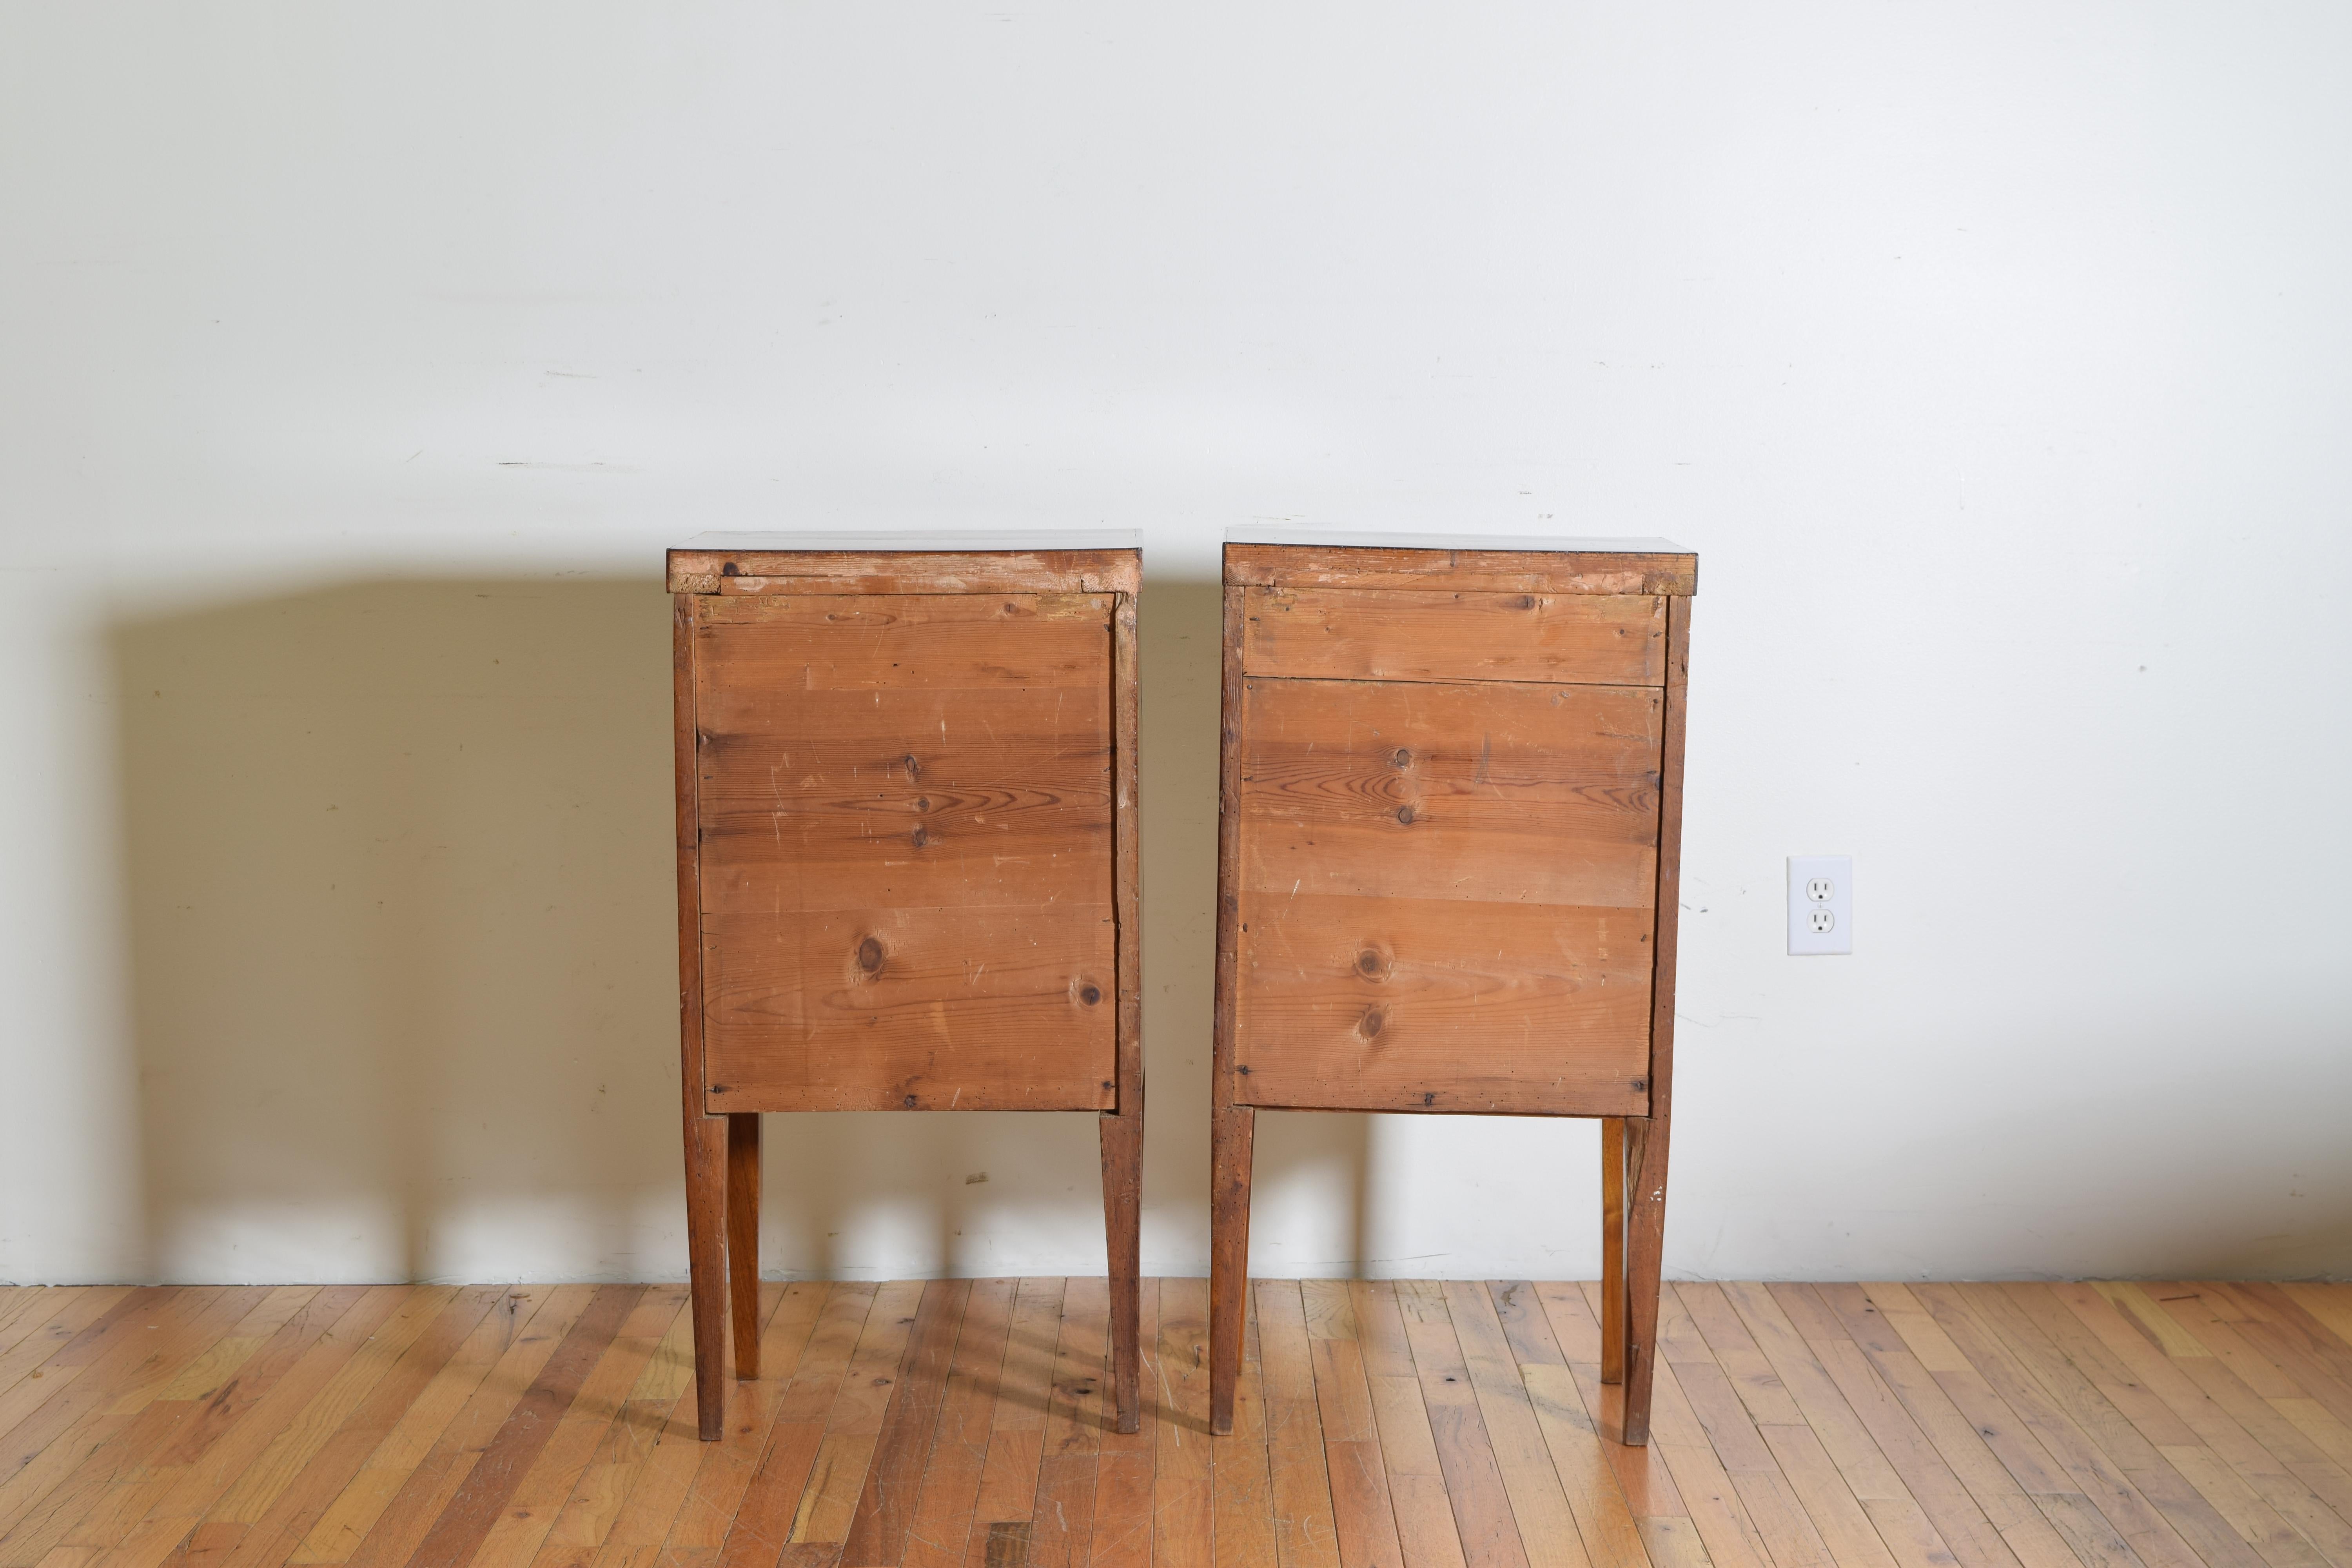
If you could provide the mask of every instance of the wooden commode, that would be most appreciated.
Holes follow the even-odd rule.
[[[1254,1113],[1260,1108],[1603,1118],[1604,1381],[1623,1384],[1622,1440],[1647,1437],[1666,1175],[1687,630],[1696,558],[1663,541],[1488,539],[1233,531],[1225,546],[1220,873],[1213,1121],[1211,1421],[1230,1431],[1243,1335]]]
[[[1139,1426],[1138,1262],[1142,1105],[1138,873],[1136,623],[1140,551],[1134,533],[1039,532],[1022,534],[705,534],[667,554],[675,612],[676,764],[685,1144],[700,1436],[718,1437],[724,1412],[723,1342],[731,1294],[735,1375],[758,1376],[758,1213],[762,1111],[1071,1110],[1098,1114],[1108,1238],[1113,1363],[1120,1431]]]

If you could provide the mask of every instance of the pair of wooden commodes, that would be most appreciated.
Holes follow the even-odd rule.
[[[827,1110],[1081,1110],[1099,1116],[1118,1428],[1140,1423],[1138,1288],[1142,1110],[1135,535],[1046,531],[1023,535],[705,535],[668,555],[675,618],[683,1100],[700,1432],[719,1436],[730,1300],[736,1376],[756,1377],[761,1113]],[[1604,1380],[1622,1384],[1622,1439],[1646,1442],[1666,1176],[1685,653],[1696,558],[1662,542],[1511,540],[1234,531],[1226,543],[1213,1119],[1211,1426],[1230,1429],[1244,1327],[1252,1136],[1258,1108],[1601,1117],[1603,1121]]]

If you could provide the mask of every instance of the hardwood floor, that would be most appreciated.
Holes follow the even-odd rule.
[[[698,1443],[682,1286],[32,1289],[0,1289],[0,1568],[259,1568],[284,1563],[432,1568],[2352,1568],[2352,1285],[1675,1285],[1666,1293],[1653,1446],[1613,1444],[1590,1284],[1257,1282],[1234,1436],[1206,1437],[1205,1281],[1145,1282],[1146,1426],[1133,1437],[1106,1430],[1104,1282],[1044,1279],[767,1286],[761,1343],[768,1377],[734,1388],[724,1441]]]

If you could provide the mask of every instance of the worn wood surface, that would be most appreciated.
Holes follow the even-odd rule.
[[[1114,1407],[1118,1431],[1133,1435],[1141,1429],[1140,1225],[1145,1091],[1142,1046],[1139,661],[1138,608],[1133,594],[1123,594],[1115,602],[1112,622],[1113,843],[1115,861],[1118,1033],[1114,1105],[1103,1113],[1098,1126],[1105,1204]]]
[[[1669,1163],[1675,1014],[1675,1010],[1690,599],[1669,600],[1668,645],[1659,797],[1659,844],[1650,1040],[1652,1084],[1648,1116],[1628,1122],[1624,1383],[1624,1427],[1627,1442],[1644,1441],[1649,1427]]]
[[[1653,1446],[1620,1447],[1621,1391],[1601,1381],[1597,1284],[1259,1280],[1232,1436],[1206,1436],[1205,1281],[1143,1280],[1140,1430],[1117,1433],[1100,1279],[763,1285],[761,1379],[743,1387],[721,1443],[697,1442],[690,1326],[682,1286],[0,1289],[0,1568],[846,1568],[1218,1567],[1517,1568],[2352,1568],[2352,1286],[2228,1284],[1666,1285],[1661,1304]]]
[[[1108,904],[1009,911],[996,931],[976,927],[972,910],[902,908],[705,918],[709,1104],[711,1110],[1107,1110],[1115,1106],[1116,980]]]
[[[1252,529],[1229,532],[1224,553],[1225,613],[1215,1058],[1213,1066],[1211,1426],[1221,1432],[1239,1417],[1253,1108],[1597,1116],[1607,1120],[1605,1350],[1596,1340],[1596,1375],[1623,1389],[1619,1434],[1637,1447],[1648,1439],[1666,1165],[1683,702],[1696,556],[1656,540],[1508,540]],[[1552,1493],[1528,1479],[1534,1405],[1490,1449],[1465,1434],[1474,1386],[1500,1387],[1468,1363],[1424,1385],[1435,1449],[1449,1487],[1509,1494],[1525,1539],[1460,1538],[1467,1563],[1578,1562],[1555,1529]],[[1422,1476],[1391,1492],[1411,1519],[1428,1511]],[[1431,1303],[1405,1301],[1400,1321],[1425,1335]],[[1655,1539],[1680,1548],[1688,1533],[1665,1529]],[[1428,1531],[1402,1527],[1399,1550]]]
[[[1255,1112],[1236,1096],[1236,1021],[1241,891],[1240,875],[1243,683],[1241,658],[1244,592],[1230,584],[1223,593],[1219,828],[1212,1078],[1211,1294],[1208,1394],[1210,1431],[1220,1436],[1234,1431],[1243,1355]]]
[[[697,1436],[728,1455],[680,1505],[699,1522],[668,1550],[723,1552],[720,1567],[838,1556],[831,1521],[854,1516],[856,1551],[893,1560],[928,1541],[908,1492],[929,1417],[866,1410],[897,1331],[925,1347],[917,1380],[945,1410],[971,1417],[971,1399],[950,1399],[941,1324],[961,1320],[964,1297],[926,1293],[920,1310],[853,1333],[796,1288],[762,1329],[758,1252],[761,1113],[772,1110],[1074,1110],[1099,1114],[1110,1276],[1101,1329],[1112,1349],[1114,1424],[1139,1432],[1146,1304],[1139,1288],[1142,1114],[1136,535],[1059,531],[1022,535],[703,535],[669,558],[675,601],[681,1026]],[[622,1521],[627,1545],[659,1546],[657,1490]],[[778,1399],[759,1374],[803,1343],[821,1348]],[[723,1373],[728,1322],[747,1404],[730,1426]],[[713,1523],[749,1486],[758,1500],[743,1531],[715,1533]],[[667,1487],[693,1466],[664,1442],[651,1458]],[[970,1479],[985,1492],[994,1442],[974,1436]],[[982,1297],[1001,1327],[1012,1302]],[[830,1416],[815,1406],[845,1386]]]
[[[1256,1106],[1527,1114],[1630,1115],[1646,1110],[1651,980],[1646,913],[1628,910],[1445,900],[1256,894],[1244,896],[1235,1099]]]
[[[1228,584],[1297,587],[1334,586],[1365,590],[1445,588],[1449,591],[1621,595],[1691,595],[1696,591],[1696,556],[1675,550],[1597,551],[1398,547],[1370,543],[1357,544],[1228,542],[1223,552],[1223,576]]]
[[[701,595],[966,593],[1139,592],[1140,578],[1139,535],[1114,531],[969,533],[705,534],[667,553],[668,584],[672,592]]]
[[[1113,595],[927,595],[694,602],[706,1066],[711,1110],[929,1109],[1109,1109],[1116,1104],[1118,975],[1113,806]]]
[[[694,1285],[699,1431],[707,1440],[718,1436],[725,1404],[723,1329],[725,1321],[724,1122],[708,1115],[704,977],[701,964],[700,816],[698,712],[694,652],[699,601],[683,594],[674,599],[674,752],[677,881],[679,911],[680,1037],[683,1145],[688,1222],[689,1269]]]
[[[757,1379],[760,1368],[759,1296],[759,1246],[762,1168],[762,1125],[758,1112],[728,1115],[725,1234],[730,1287],[730,1310],[734,1372],[738,1378]]]
[[[1237,1102],[1269,1106],[1622,1116],[1646,1111],[1664,694],[1645,688],[1263,679],[1244,676],[1238,740],[1234,1093]]]
[[[1288,897],[1292,892],[1648,910],[1654,896],[1663,697],[1647,689],[1244,679],[1240,750],[1238,885],[1244,893]]]
[[[1244,627],[1244,669],[1251,677],[1412,681],[1523,681],[1652,687],[1663,683],[1665,604],[1662,597],[1330,587],[1248,588]]]

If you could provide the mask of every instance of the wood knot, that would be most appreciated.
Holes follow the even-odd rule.
[[[914,754],[908,753],[902,757],[901,762],[910,781],[919,779],[922,771],[921,765]]]
[[[919,825],[911,833],[911,842],[915,847],[920,848],[925,847],[930,842],[927,828]]]
[[[1416,810],[1411,804],[1399,805],[1395,813],[1395,819],[1402,825],[1410,826],[1416,819]]]
[[[1646,1079],[1637,1079],[1632,1081],[1632,1089],[1636,1091],[1646,1091],[1647,1086]]]
[[[1360,1031],[1367,1040],[1376,1038],[1382,1031],[1385,1025],[1384,1015],[1379,1008],[1368,1009],[1360,1021]]]
[[[1100,1002],[1102,994],[1098,987],[1090,984],[1082,987],[1077,995],[1084,1005],[1093,1006]]]
[[[1401,770],[1409,767],[1412,760],[1412,754],[1408,749],[1401,748],[1394,751],[1390,760],[1392,765]]]
[[[1524,610],[1532,610],[1538,607],[1539,601],[1534,595],[1522,595],[1518,601],[1517,607]]]
[[[912,1110],[918,1108],[919,1100],[915,1094],[909,1093],[902,1097],[902,1104],[905,1109]],[[877,1380],[877,1386],[881,1385],[883,1380]]]
[[[1380,954],[1373,949],[1365,949],[1358,954],[1357,968],[1361,973],[1369,977],[1379,975],[1381,966]]]
[[[927,813],[931,809],[931,804],[927,797],[919,797],[913,802],[913,806],[917,811]]]
[[[861,940],[856,951],[856,960],[859,968],[868,975],[878,974],[883,966],[885,956],[883,946],[877,938],[869,935]]]
[[[731,560],[723,563],[721,569],[721,575],[727,577],[735,577],[740,575],[739,564]]]

